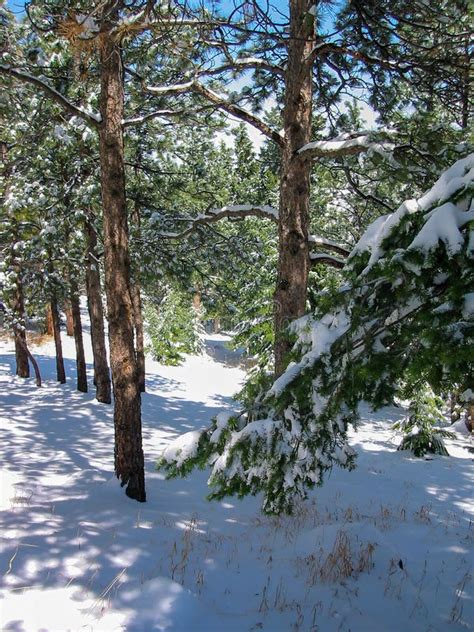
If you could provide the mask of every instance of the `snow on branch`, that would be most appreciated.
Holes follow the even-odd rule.
[[[28,83],[37,87],[47,96],[60,105],[70,113],[81,118],[94,127],[98,127],[102,120],[101,115],[74,104],[43,80],[31,74],[15,69],[8,65],[0,64],[0,73],[11,76],[25,83]]]
[[[198,215],[196,218],[189,218],[190,226],[186,229],[180,232],[174,233],[159,233],[160,237],[171,239],[181,239],[193,232],[197,226],[216,222],[226,218],[243,218],[251,216],[259,217],[264,219],[268,219],[274,222],[278,222],[278,211],[273,207],[266,205],[262,206],[248,205],[236,205],[232,206],[227,206],[217,209],[212,209],[203,214]]]
[[[122,125],[124,128],[142,124],[150,120],[157,118],[164,118],[177,117],[181,116],[187,112],[182,109],[178,110],[162,109],[148,113],[144,115],[122,120]]]
[[[394,145],[390,143],[386,143],[375,141],[373,137],[373,132],[361,132],[354,134],[343,134],[332,139],[328,140],[320,140],[311,142],[305,145],[298,150],[299,155],[304,154],[314,158],[336,158],[370,152],[383,153],[393,149]]]
[[[211,90],[198,81],[194,79],[191,81],[170,86],[146,86],[146,90],[153,94],[162,96],[194,92],[199,94],[222,110],[251,125],[265,136],[273,141],[281,147],[283,144],[283,138],[281,134],[273,129],[262,120],[238,105],[230,101],[225,97]]]
[[[159,236],[168,239],[180,239],[185,237],[192,233],[199,226],[214,223],[226,218],[233,219],[243,219],[251,216],[269,220],[275,223],[279,222],[279,214],[278,209],[267,205],[260,206],[250,205],[230,205],[220,208],[212,209],[203,214],[199,214],[196,218],[181,218],[181,221],[189,222],[190,225],[185,230],[178,232],[159,233]],[[310,248],[321,248],[326,251],[333,252],[345,257],[349,256],[349,250],[343,246],[331,240],[320,236],[310,235],[308,239]],[[341,270],[345,266],[345,261],[326,252],[322,253],[311,253],[310,257],[312,264],[325,264]]]
[[[309,235],[308,239],[310,246],[321,247],[325,249],[336,253],[341,255],[345,257],[349,256],[350,252],[347,248],[329,239],[319,236],[313,235]]]
[[[344,268],[346,262],[343,260],[332,255],[320,253],[310,253],[310,260],[312,265],[324,264],[337,269],[341,269]]]
[[[216,67],[215,68],[205,69],[200,72],[195,76],[214,75],[226,72],[232,70],[258,69],[267,71],[274,74],[284,77],[286,71],[281,66],[275,65],[263,59],[255,57],[248,57],[246,58],[238,58]]]

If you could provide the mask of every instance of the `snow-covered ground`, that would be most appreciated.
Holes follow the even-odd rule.
[[[373,414],[364,410],[363,423],[351,441],[360,454],[355,472],[337,471],[290,517],[265,517],[259,513],[259,498],[208,503],[205,472],[195,472],[187,480],[167,481],[153,467],[161,449],[178,434],[206,425],[213,414],[233,405],[231,398],[245,376],[223,348],[226,339],[216,336],[208,341],[209,356],[189,357],[181,367],[165,367],[149,361],[147,391],[143,399],[143,430],[147,467],[147,503],[141,505],[127,498],[113,475],[113,431],[111,407],[97,403],[92,392],[88,396],[74,391],[74,342],[64,336],[68,383],[62,387],[54,381],[53,344],[34,349],[44,377],[44,388],[36,389],[34,381],[15,378],[13,344],[0,342],[1,505],[0,612],[2,630],[63,632],[67,630],[147,632],[154,630],[218,632],[251,631],[376,632],[469,630],[474,620],[472,562],[474,524],[472,496],[474,474],[468,436],[447,443],[452,456],[421,460],[395,450],[399,440],[390,426],[402,413],[396,408]]]

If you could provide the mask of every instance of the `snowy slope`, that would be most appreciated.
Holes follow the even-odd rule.
[[[64,338],[69,383],[62,387],[53,381],[54,361],[52,343],[35,350],[46,383],[42,389],[13,376],[14,360],[12,344],[0,343],[1,504],[0,619],[4,630],[29,631],[93,630],[233,632],[249,630],[375,632],[468,630],[473,621],[472,548],[474,533],[472,494],[474,475],[468,437],[461,435],[448,446],[452,456],[420,460],[394,450],[399,441],[390,426],[402,413],[396,408],[374,414],[364,410],[362,427],[350,440],[360,454],[355,472],[335,470],[323,488],[315,491],[292,517],[268,518],[258,513],[259,501],[253,498],[207,503],[206,472],[194,473],[188,480],[166,481],[153,467],[159,453],[177,434],[202,427],[218,411],[232,406],[231,396],[243,379],[243,371],[225,365],[224,340],[209,340],[210,356],[189,357],[182,367],[164,367],[149,361],[148,391],[143,400],[144,441],[147,464],[147,504],[139,504],[126,498],[112,473],[113,432],[111,408],[74,391],[73,340]]]

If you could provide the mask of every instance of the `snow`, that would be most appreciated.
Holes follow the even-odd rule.
[[[54,381],[53,343],[32,349],[43,373],[44,387],[37,390],[33,381],[15,377],[13,345],[0,336],[1,497],[0,614],[3,630],[21,632],[78,630],[144,632],[156,630],[218,632],[311,630],[353,632],[380,630],[390,632],[427,630],[460,632],[468,630],[473,618],[472,570],[473,478],[471,439],[460,427],[456,440],[446,440],[451,457],[434,456],[432,460],[417,459],[395,449],[400,442],[391,425],[405,415],[402,408],[389,408],[374,413],[363,407],[359,432],[351,431],[350,442],[359,454],[356,471],[334,470],[324,486],[315,490],[291,517],[266,517],[259,513],[260,498],[206,502],[208,472],[194,472],[188,479],[168,481],[153,466],[161,451],[183,432],[194,433],[216,416],[221,428],[236,405],[230,398],[245,377],[241,368],[225,364],[225,336],[214,336],[207,342],[214,354],[188,357],[182,366],[167,367],[148,361],[148,391],[143,398],[143,434],[147,474],[148,503],[140,504],[128,499],[112,473],[113,431],[111,407],[97,403],[92,393],[85,395],[74,391],[74,340],[63,336],[68,383],[62,386]],[[257,437],[268,434],[264,420],[245,428]],[[92,374],[88,323],[84,325],[89,378]]]
[[[410,245],[408,249],[418,249],[429,252],[437,247],[440,240],[445,243],[448,254],[452,256],[458,253],[461,249],[465,240],[459,229],[463,227],[466,223],[474,219],[474,211],[468,212],[459,211],[456,205],[446,202],[434,210],[424,225]]]
[[[448,255],[455,255],[461,250],[465,238],[459,230],[474,219],[474,207],[467,208],[468,196],[464,194],[474,182],[474,153],[460,160],[442,174],[427,193],[417,200],[407,200],[393,213],[378,218],[369,226],[351,253],[350,258],[367,250],[370,254],[369,260],[361,275],[367,274],[384,255],[382,243],[407,215],[425,212],[423,225],[408,249],[417,249],[427,254],[441,242],[445,244]],[[471,251],[471,242],[474,238],[471,230],[467,252]],[[454,197],[455,203],[447,200]]]
[[[464,306],[462,311],[463,315],[466,319],[471,318],[474,313],[474,292],[473,292],[466,294],[464,297]]]

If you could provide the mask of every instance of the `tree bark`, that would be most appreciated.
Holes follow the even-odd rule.
[[[145,373],[145,359],[144,336],[144,330],[143,309],[141,295],[141,289],[139,279],[136,277],[131,286],[131,291],[134,313],[135,337],[136,353],[138,373],[138,380],[140,392],[146,392]]]
[[[71,301],[67,300],[65,305],[66,325],[66,335],[71,337],[74,336],[74,317],[73,315]]]
[[[312,67],[311,52],[314,41],[314,30],[313,21],[308,12],[312,4],[312,0],[290,0],[290,39],[288,45],[288,61],[285,79],[285,104],[283,113],[284,141],[282,158],[280,189],[279,226],[279,255],[277,285],[274,297],[275,352],[275,374],[277,378],[284,370],[288,362],[290,343],[286,334],[286,329],[290,322],[304,314],[306,306],[308,275],[310,264],[308,242],[310,179],[311,161],[296,151],[311,140],[312,106]]]
[[[18,320],[14,327],[15,356],[16,360],[16,375],[22,378],[30,378],[30,373],[26,341],[25,322],[25,315],[23,289],[19,270],[17,270],[17,276],[15,298],[14,311],[15,315]]]
[[[35,373],[36,383],[37,388],[42,386],[41,376],[40,372],[39,367],[35,359],[29,350],[27,345],[26,338],[19,338],[19,343],[24,349],[25,353],[30,361],[33,367]]]
[[[99,267],[97,255],[97,234],[91,219],[87,219],[86,224],[87,240],[86,285],[88,308],[90,319],[91,342],[93,351],[94,373],[94,384],[96,388],[96,400],[102,403],[111,404],[111,384],[105,340],[104,319],[101,291],[101,285]]]
[[[137,263],[134,272],[134,276],[131,287],[131,295],[134,312],[135,336],[136,355],[138,368],[138,379],[140,392],[145,392],[146,388],[145,354],[144,341],[144,331],[143,308],[141,296],[140,267]],[[133,211],[133,220],[135,224],[138,235],[140,238],[140,211],[138,202],[136,202]]]
[[[45,329],[45,333],[49,336],[54,336],[54,329],[53,318],[51,308],[51,304],[48,303],[46,307]]]
[[[51,299],[50,308],[53,327],[53,331],[56,353],[56,359],[57,381],[61,383],[61,384],[66,383],[66,379],[62,349],[62,346],[60,330],[60,321],[58,305],[56,299]]]
[[[118,18],[118,10],[115,3],[107,3],[104,8],[104,15],[100,53],[100,105],[102,121],[99,131],[100,162],[104,228],[105,264],[105,285],[107,301],[111,366],[115,405],[114,410],[115,444],[115,471],[128,496],[139,501],[146,501],[141,425],[141,400],[138,379],[138,368],[134,345],[134,316],[130,288],[130,267],[125,183],[124,152],[122,126],[124,98],[123,91],[123,71],[119,41],[110,35],[111,21]]]
[[[76,352],[77,387],[78,391],[86,393],[88,391],[86,365],[85,357],[80,309],[80,305],[77,287],[74,281],[70,280],[71,286],[70,302],[72,321]]]

